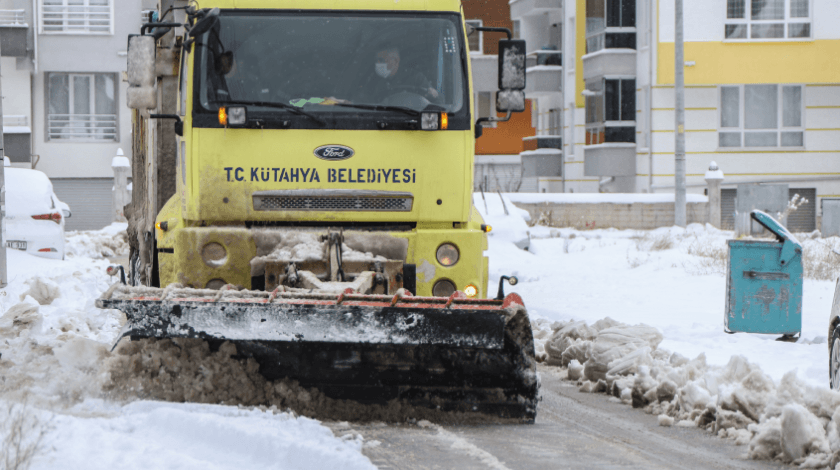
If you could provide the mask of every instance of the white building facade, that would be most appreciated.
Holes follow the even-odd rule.
[[[687,184],[690,192],[702,193],[706,185],[703,177],[711,161],[716,161],[725,174],[723,205],[733,205],[737,183],[783,183],[810,201],[804,212],[817,215],[821,198],[840,197],[840,66],[840,29],[833,20],[840,16],[840,3],[832,0],[711,0],[702,2],[684,2]],[[564,85],[562,92],[563,178],[542,178],[541,188],[554,192],[674,192],[675,109],[674,66],[674,0],[514,0],[511,4],[512,18],[520,20],[521,34],[535,51],[553,35],[562,39]],[[527,96],[537,98],[539,110],[558,106],[558,100],[536,92]],[[546,116],[539,111],[539,133],[547,133]],[[528,74],[528,91],[538,84],[536,74]],[[564,25],[564,31],[558,35],[555,30]]]
[[[110,162],[120,149],[131,158],[131,114],[124,102],[126,84],[122,81],[126,63],[127,35],[139,32],[142,22],[143,0],[0,0],[0,46],[3,50],[2,69],[5,151],[15,166],[30,167],[45,172],[52,180],[56,194],[71,206],[73,217],[67,220],[67,229],[98,229],[112,222],[113,174]],[[7,44],[16,57],[6,55]],[[28,148],[22,142],[28,139]],[[15,139],[15,135],[28,137]]]

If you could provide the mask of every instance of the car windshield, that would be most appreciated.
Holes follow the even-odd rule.
[[[312,115],[350,113],[364,116],[397,111],[394,107],[418,111],[430,108],[452,113],[466,110],[466,77],[459,19],[455,14],[418,14],[404,15],[365,13],[320,14],[295,12],[260,13],[224,11],[215,25],[196,42],[199,111],[213,112],[226,103],[248,103],[249,114],[295,116],[283,105],[288,105]],[[353,104],[378,106],[354,107]],[[276,106],[258,106],[262,103]]]

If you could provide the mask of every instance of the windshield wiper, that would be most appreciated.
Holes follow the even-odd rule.
[[[379,105],[365,104],[343,103],[334,103],[333,106],[348,107],[377,111],[394,111],[403,113],[417,118],[421,113],[413,109],[399,106]]]
[[[297,107],[292,105],[280,102],[251,101],[239,100],[226,100],[224,101],[219,101],[218,104],[226,104],[241,105],[262,107],[283,109],[299,115],[305,116],[325,126],[327,122],[320,118]]]

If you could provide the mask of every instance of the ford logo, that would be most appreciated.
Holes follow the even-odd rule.
[[[348,159],[355,155],[355,151],[351,148],[340,145],[327,145],[315,149],[314,155],[320,159],[330,161],[339,161]]]

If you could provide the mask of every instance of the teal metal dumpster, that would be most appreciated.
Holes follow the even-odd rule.
[[[800,334],[802,321],[802,246],[784,226],[763,211],[753,210],[750,217],[775,235],[777,241],[743,240],[729,240],[729,263],[727,277],[725,328],[727,332],[739,332],[779,334],[788,339]]]

